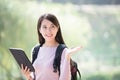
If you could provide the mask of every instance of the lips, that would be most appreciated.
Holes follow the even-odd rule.
[[[54,35],[50,34],[52,35],[44,35],[47,37],[52,37]]]

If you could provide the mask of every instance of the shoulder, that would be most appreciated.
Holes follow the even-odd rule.
[[[69,64],[70,62],[70,60],[67,55],[69,53],[69,49],[67,48],[65,48],[62,53],[61,60],[61,62],[62,64],[67,63]]]
[[[36,44],[32,47],[31,52],[34,53],[32,52],[36,50],[36,49],[40,47],[40,44],[38,43]]]
[[[69,51],[69,50],[66,46],[66,49],[65,47],[62,53],[62,58],[66,58],[65,57]]]
[[[64,54],[68,52],[68,48],[67,47],[65,48],[64,49],[62,53]]]

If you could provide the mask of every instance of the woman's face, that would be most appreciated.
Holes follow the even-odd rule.
[[[41,24],[41,26],[39,30],[46,42],[47,41],[51,41],[55,40],[56,35],[58,30],[58,27],[57,27],[50,21],[46,19],[44,19]]]

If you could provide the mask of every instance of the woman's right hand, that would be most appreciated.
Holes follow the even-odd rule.
[[[21,71],[23,75],[28,79],[26,80],[33,80],[30,74],[31,74],[30,70],[26,65],[24,69],[23,64],[21,64]]]

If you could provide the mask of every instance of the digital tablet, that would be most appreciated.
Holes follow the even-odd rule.
[[[24,69],[25,67],[26,65],[30,70],[31,72],[35,72],[35,70],[33,66],[32,65],[32,64],[28,58],[23,50],[19,48],[11,48],[9,49],[15,59],[19,65],[21,69],[21,64],[23,64]]]

